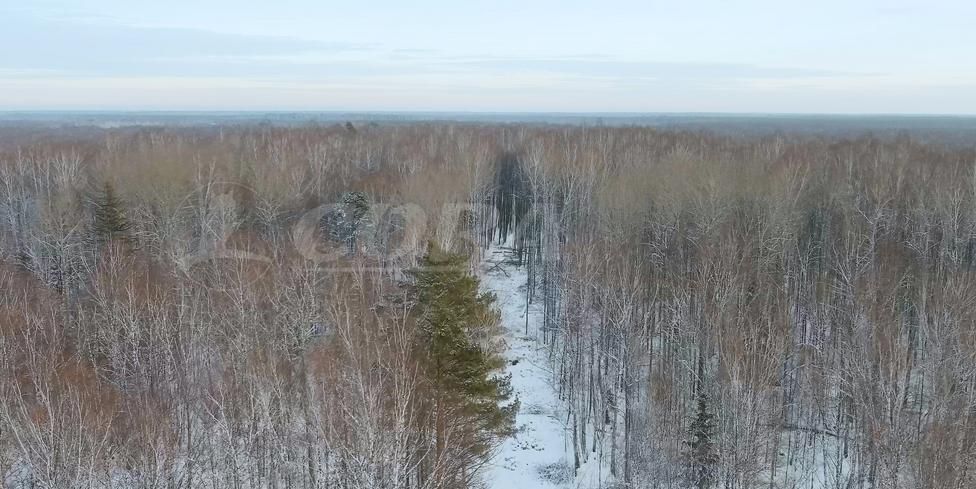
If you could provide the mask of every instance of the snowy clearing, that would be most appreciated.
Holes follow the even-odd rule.
[[[505,441],[486,468],[483,478],[487,488],[523,489],[556,487],[565,488],[595,489],[606,485],[595,458],[581,468],[577,477],[573,473],[571,448],[567,442],[566,411],[555,390],[545,346],[537,340],[542,317],[541,305],[537,302],[528,306],[528,321],[525,290],[527,279],[526,268],[518,266],[510,260],[511,249],[504,246],[493,246],[486,251],[480,269],[482,289],[496,294],[501,315],[506,372],[512,375],[512,387],[521,404],[516,420],[518,435]]]

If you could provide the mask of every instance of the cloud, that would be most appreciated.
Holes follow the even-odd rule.
[[[0,77],[48,77],[77,78],[100,77],[233,77],[273,80],[333,80],[411,75],[440,76],[445,77],[478,74],[489,80],[518,75],[543,75],[604,83],[614,79],[626,84],[660,80],[711,83],[737,79],[791,79],[846,76],[851,74],[817,69],[770,67],[740,63],[684,63],[620,60],[598,53],[567,57],[511,57],[470,54],[450,55],[433,50],[399,46],[384,49],[380,46],[270,36],[229,34],[195,29],[130,26],[103,19],[68,17],[52,18],[8,10],[0,27],[0,43],[7,51],[0,59]]]
[[[459,59],[443,61],[445,65],[477,70],[535,72],[555,73],[591,77],[617,77],[685,80],[690,79],[775,78],[801,78],[849,76],[854,74],[840,71],[784,67],[768,67],[749,64],[727,63],[692,62],[686,63],[639,61],[622,61],[598,57],[523,59],[511,58]]]
[[[230,34],[198,29],[133,26],[103,18],[81,17],[43,17],[23,11],[3,12],[0,7],[0,107],[233,108],[254,107],[475,110],[699,110],[798,110],[790,96],[820,110],[811,100],[854,100],[881,93],[893,101],[905,100],[914,87],[934,92],[933,82],[954,81],[928,72],[909,79],[902,75],[801,67],[770,66],[744,52],[738,62],[675,62],[634,59],[640,53],[614,55],[577,49],[578,54],[561,56],[542,49],[529,56],[531,50],[476,52],[485,46],[442,45],[432,49],[400,37],[378,38],[370,44],[327,41],[277,36]],[[973,85],[971,76],[956,81],[957,112],[972,106],[972,99],[961,99]],[[933,107],[942,107],[948,97],[932,97]]]
[[[240,60],[249,57],[271,57],[313,53],[332,54],[367,50],[367,46],[345,43],[334,43],[283,37],[231,34],[194,29],[139,27],[107,22],[44,18],[14,12],[4,12],[4,19],[0,24],[0,45],[4,46],[4,54],[0,59],[0,70],[6,71],[59,73],[71,76],[96,76],[178,74],[196,75],[221,69],[220,64],[241,65]],[[219,65],[206,69],[208,63]]]

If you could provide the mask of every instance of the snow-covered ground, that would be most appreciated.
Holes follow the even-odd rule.
[[[512,375],[511,384],[521,404],[516,420],[518,435],[505,441],[486,469],[483,477],[486,487],[502,489],[567,488],[594,489],[601,486],[598,468],[584,465],[577,476],[573,475],[571,445],[567,443],[566,410],[557,396],[545,347],[538,339],[542,319],[541,303],[530,304],[527,311],[525,293],[527,274],[524,267],[518,267],[509,260],[511,251],[507,246],[493,246],[485,252],[480,271],[482,289],[497,294],[496,305],[501,311],[505,357],[507,361],[506,372]]]
[[[479,269],[482,289],[496,294],[502,322],[503,355],[507,361],[506,372],[512,375],[512,386],[521,404],[516,421],[518,434],[505,442],[484,471],[483,479],[486,489],[532,489],[536,488],[599,489],[610,487],[612,481],[607,473],[608,461],[599,454],[591,454],[574,476],[566,407],[557,395],[546,348],[539,339],[542,322],[541,302],[526,306],[527,270],[513,263],[511,247],[494,245],[485,252]],[[839,451],[829,438],[822,442],[822,453],[814,453],[812,459],[797,457],[792,465],[779,467],[774,478],[776,487],[808,487],[812,489],[843,486],[851,474],[847,461],[835,458]],[[765,473],[758,478],[768,486],[770,475]]]
[[[541,321],[541,312],[535,303],[528,308],[528,323],[526,323],[526,310],[525,290],[527,275],[524,267],[517,267],[506,260],[509,249],[495,246],[486,251],[481,270],[483,289],[496,294],[503,328],[504,354],[507,361],[506,371],[512,375],[512,386],[521,404],[516,420],[518,434],[504,443],[487,468],[483,478],[488,488],[506,488],[565,487],[572,482],[572,469],[568,462],[565,431],[560,404],[550,380],[551,374],[543,345],[535,340],[537,328]],[[526,324],[530,332],[526,336]]]

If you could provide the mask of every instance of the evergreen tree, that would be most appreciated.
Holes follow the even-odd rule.
[[[502,241],[511,233],[515,233],[518,238],[518,229],[522,220],[528,213],[533,199],[531,186],[520,159],[515,153],[506,153],[501,158],[495,178],[496,182],[495,193],[492,197],[497,211],[498,240]]]
[[[124,203],[117,195],[111,183],[106,181],[101,190],[95,197],[93,203],[94,211],[92,231],[92,238],[97,245],[118,241],[131,245],[131,226],[124,212]]]
[[[467,272],[466,261],[462,256],[445,252],[431,245],[421,267],[410,272],[415,279],[414,289],[416,296],[420,329],[418,346],[427,369],[435,400],[435,426],[438,438],[448,415],[459,425],[475,427],[469,433],[470,449],[476,456],[484,456],[498,438],[509,436],[514,433],[514,417],[518,407],[517,401],[501,405],[510,399],[512,392],[509,377],[496,376],[493,371],[502,366],[504,360],[473,340],[498,322],[498,314],[492,307],[495,297],[491,294],[478,292],[479,280]],[[443,450],[442,440],[437,439],[438,450]]]
[[[343,205],[347,210],[348,214],[354,222],[359,222],[368,214],[370,206],[368,194],[360,191],[350,191],[342,194],[341,201]]]
[[[368,228],[371,224],[369,215],[370,209],[370,203],[367,194],[359,191],[343,192],[336,206],[324,215],[322,224],[331,240],[345,245],[348,253],[354,253],[357,245],[357,239],[368,232]]]
[[[686,443],[688,447],[686,454],[689,473],[689,480],[696,489],[707,489],[712,487],[716,479],[716,468],[718,461],[718,455],[715,448],[714,439],[716,432],[714,417],[709,410],[705,394],[700,392],[697,401],[697,410],[695,418],[689,428],[690,439]]]

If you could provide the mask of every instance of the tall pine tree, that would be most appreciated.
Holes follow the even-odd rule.
[[[414,288],[419,325],[418,348],[431,385],[437,455],[444,453],[449,424],[454,440],[458,429],[464,430],[465,450],[474,458],[483,458],[495,442],[514,433],[514,419],[518,406],[517,401],[509,402],[512,392],[509,378],[494,373],[504,362],[485,345],[476,344],[475,337],[484,336],[485,330],[497,324],[499,315],[492,307],[495,295],[479,292],[479,280],[469,273],[463,256],[444,252],[432,244],[420,267],[409,273],[415,278]]]
[[[93,200],[93,213],[92,238],[96,245],[100,245],[111,242],[120,242],[131,245],[131,226],[124,212],[124,203],[117,195],[112,184],[106,181],[103,185],[101,190]]]
[[[686,455],[689,482],[697,489],[707,489],[713,487],[717,474],[718,455],[715,448],[714,439],[716,432],[714,417],[710,412],[705,394],[700,391],[697,397],[697,409],[695,417],[690,426],[689,431],[688,449]]]

